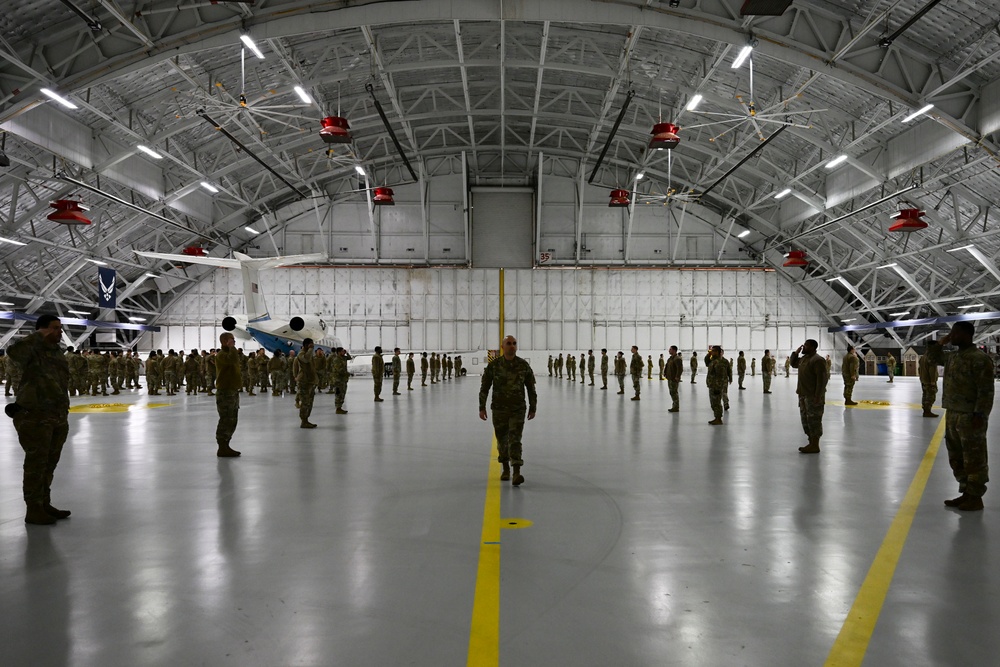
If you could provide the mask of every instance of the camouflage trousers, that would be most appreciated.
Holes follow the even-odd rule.
[[[160,383],[160,377],[158,371],[153,373],[147,373],[146,377],[147,387],[148,392],[152,394],[157,393],[159,389]]]
[[[279,371],[272,371],[270,374],[271,378],[271,382],[273,389],[272,393],[276,396],[280,394],[283,390],[282,383],[282,373]]]
[[[722,399],[724,408],[728,410],[730,406],[729,402],[728,387],[728,383],[722,390]]]
[[[215,390],[216,376],[216,372],[207,372],[205,382],[207,391],[211,392]]]
[[[122,388],[123,382],[123,375],[119,372],[113,372],[110,377],[110,382],[112,387],[114,391],[118,391]]]
[[[738,376],[738,385],[740,389],[743,389],[743,385],[745,376],[745,373],[740,373]]]
[[[921,403],[924,411],[929,412],[932,408],[937,396],[937,383],[921,383],[922,395]]]
[[[679,381],[675,380],[668,380],[668,384],[669,394],[672,401],[672,409],[679,409]]]
[[[427,376],[427,371],[422,371],[421,374],[421,382],[422,386],[426,386]]]
[[[763,391],[770,391],[770,389],[772,378],[772,374],[768,373],[763,375]]]
[[[316,388],[316,384],[304,383],[300,382],[298,385],[298,392],[296,395],[296,400],[299,406],[299,414],[301,422],[307,421],[312,412]]]
[[[594,372],[593,368],[590,368],[588,373],[589,375],[590,384],[592,387],[595,383],[594,382]]]
[[[607,388],[608,384],[608,374],[606,371],[602,371],[601,376],[604,389],[605,388]]]
[[[407,387],[408,389],[412,388],[412,383],[414,374],[412,373],[407,373]]]
[[[333,388],[335,395],[335,408],[340,409],[342,408],[345,400],[348,383],[347,379],[333,380]]]
[[[852,380],[844,379],[844,390],[843,394],[845,401],[853,401],[853,391],[856,381]]]
[[[526,419],[526,409],[514,410],[498,410],[494,409],[492,415],[493,424],[497,442],[498,462],[503,463],[508,462],[512,465],[518,466],[523,465],[522,452],[522,434]]]
[[[623,375],[618,375],[617,377],[620,388],[620,391],[624,392],[625,384],[625,376]]]
[[[49,503],[51,483],[68,433],[68,414],[31,412],[24,410],[15,415],[13,422],[21,446],[25,453],[23,472],[23,494],[26,504]]]
[[[986,436],[988,421],[984,418],[982,426],[977,429],[973,424],[973,414],[956,412],[948,410],[946,414],[946,432],[945,437],[949,463],[961,492],[971,496],[980,497],[985,494],[988,477],[988,457]]]
[[[382,388],[383,381],[383,377],[379,376],[374,376],[374,394],[375,398],[378,398],[381,392]]]
[[[711,408],[712,408],[715,420],[721,419],[723,415],[723,390],[721,389],[709,388],[709,393]]]
[[[186,394],[197,394],[199,384],[198,380],[198,376],[196,372],[190,372],[185,374],[186,388]]]
[[[697,369],[692,369],[691,372],[691,383],[695,383],[695,379],[697,375]]]
[[[175,371],[168,371],[163,372],[163,382],[166,390],[168,394],[173,394],[176,390],[176,375]]]
[[[821,402],[818,406],[810,400],[799,396],[799,409],[801,422],[805,433],[811,441],[819,439],[823,435],[822,420],[825,406],[825,402]]]
[[[91,372],[89,375],[89,380],[92,394],[97,394],[99,391],[103,393],[107,393],[107,378],[100,372]]]
[[[216,434],[217,443],[221,447],[228,446],[237,427],[240,403],[239,398],[239,390],[225,389],[218,389],[216,393],[216,404],[219,417]]]
[[[400,374],[394,372],[393,377],[393,390],[392,388],[393,393],[397,393],[400,381]]]
[[[640,395],[640,386],[641,375],[633,375],[632,378],[633,388],[636,396]]]

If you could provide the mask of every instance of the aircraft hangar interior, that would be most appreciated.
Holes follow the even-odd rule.
[[[986,0],[3,0],[0,30],[0,367],[8,415],[0,426],[0,654],[5,665],[597,665],[675,666],[984,665],[998,662],[1000,506],[988,489],[987,447],[1000,335],[1000,4]]]

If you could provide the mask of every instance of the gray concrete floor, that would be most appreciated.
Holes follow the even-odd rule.
[[[292,398],[244,397],[235,445],[242,458],[222,461],[214,456],[215,405],[211,397],[147,397],[144,390],[109,398],[74,398],[73,406],[108,401],[134,406],[124,413],[71,415],[71,434],[55,479],[53,502],[74,512],[55,527],[25,527],[20,492],[21,453],[9,420],[0,424],[0,660],[3,665],[457,665],[466,663],[491,443],[491,428],[476,417],[477,376],[371,401],[371,381],[352,380],[345,416],[333,415],[332,395],[317,397],[312,431],[300,430]],[[724,427],[712,427],[703,374],[696,385],[682,383],[682,413],[668,414],[666,382],[643,380],[643,400],[539,376],[540,413],[525,429],[525,486],[502,488],[501,515],[533,521],[531,528],[502,531],[500,663],[506,665],[819,665],[824,662],[939,422],[919,418],[919,385],[912,379],[862,378],[854,397],[891,402],[891,406],[843,409],[839,378],[831,381],[821,456],[800,456],[801,434],[792,379],[775,378],[772,396],[760,394],[760,377],[747,378],[748,391],[730,390],[732,405]],[[956,493],[942,445],[868,650],[866,665],[986,665],[998,661],[1000,514],[995,494],[987,494],[985,512],[963,516],[940,505]]]

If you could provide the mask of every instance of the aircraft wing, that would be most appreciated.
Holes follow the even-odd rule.
[[[160,259],[173,262],[178,261],[195,264],[226,268],[237,269],[241,269],[241,264],[239,260],[204,256],[195,256],[179,254],[171,254],[137,251],[133,251],[139,256],[156,259]]]
[[[330,258],[324,253],[320,253],[293,255],[264,258],[253,258],[240,252],[234,252],[233,254],[236,261],[246,264],[257,270],[261,270],[270,269],[301,264],[325,262]]]

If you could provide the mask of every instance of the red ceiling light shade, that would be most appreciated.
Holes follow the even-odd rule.
[[[352,141],[349,124],[346,118],[338,116],[325,117],[321,120],[322,128],[319,133],[324,142],[330,144],[346,144]]]
[[[394,205],[395,203],[393,197],[393,190],[388,187],[376,187],[373,192],[373,196],[372,201],[373,205]]]
[[[806,259],[806,252],[799,250],[792,250],[787,255],[786,261],[783,263],[783,267],[802,268],[808,265],[810,263]]]
[[[47,216],[48,220],[66,225],[89,225],[93,222],[82,213],[87,210],[79,201],[61,199],[50,203],[50,207],[56,209],[53,213]]]
[[[888,228],[890,232],[899,232],[908,233],[927,228],[929,224],[921,218],[926,212],[916,208],[901,209],[897,214],[891,216],[896,222]]]
[[[624,189],[615,189],[610,192],[610,198],[609,207],[627,207],[631,204],[629,197],[629,191]]]
[[[664,149],[671,150],[675,148],[680,142],[680,138],[677,133],[681,130],[676,124],[668,123],[658,123],[654,125],[651,134],[653,135],[649,142],[648,147],[654,150],[660,150]]]
[[[207,253],[203,247],[199,246],[189,246],[182,249],[182,254],[189,256],[198,257],[203,257],[207,256]]]

